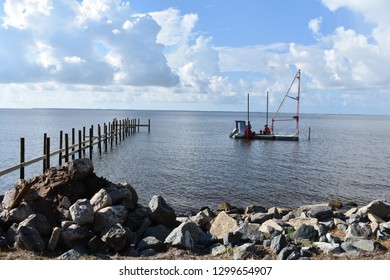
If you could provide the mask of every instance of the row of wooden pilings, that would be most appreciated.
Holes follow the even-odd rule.
[[[100,123],[97,127],[97,135],[94,135],[94,127],[92,124],[88,130],[84,126],[76,135],[76,131],[73,127],[71,135],[60,130],[59,145],[59,149],[52,151],[51,147],[50,137],[45,132],[43,138],[43,155],[25,162],[25,138],[20,138],[20,163],[9,168],[0,171],[0,176],[10,173],[19,169],[20,171],[20,179],[25,179],[25,167],[32,164],[42,161],[43,165],[43,172],[44,172],[51,167],[51,157],[58,155],[58,165],[61,166],[63,162],[67,162],[76,158],[82,158],[87,156],[87,152],[90,159],[92,160],[94,147],[96,145],[100,156],[103,152],[108,153],[108,146],[112,150],[114,145],[116,146],[122,141],[131,135],[139,131],[140,127],[147,127],[149,133],[151,127],[150,118],[147,124],[140,124],[140,119],[123,119],[119,120],[115,118],[112,122],[106,123],[101,127]]]

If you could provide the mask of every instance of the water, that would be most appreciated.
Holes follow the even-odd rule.
[[[228,135],[234,127],[234,120],[247,118],[245,113],[229,112],[136,111],[114,110],[4,110],[0,111],[0,171],[19,162],[19,137],[26,137],[26,160],[42,154],[42,139],[45,132],[51,137],[52,147],[58,147],[59,130],[70,133],[72,128],[80,129],[110,121],[114,118],[140,118],[143,124],[150,118],[152,124],[150,134],[145,127],[108,153],[101,156],[94,152],[94,165],[96,174],[116,182],[127,181],[136,188],[142,204],[146,204],[154,194],[161,195],[178,211],[197,209],[203,206],[215,207],[223,202],[242,207],[254,204],[265,206],[295,207],[299,205],[324,202],[330,199],[337,199],[364,204],[376,199],[390,200],[390,179],[389,175],[390,157],[389,145],[390,133],[390,116],[332,115],[301,114],[301,137],[299,142],[267,141],[248,141],[230,139]],[[10,189],[18,177],[18,171],[0,178],[0,194]],[[260,130],[264,124],[265,114],[253,113],[251,117],[253,129]],[[27,179],[41,173],[42,162],[25,168]],[[277,123],[280,132],[295,126],[293,122]],[[311,129],[311,141],[307,140],[309,126]],[[54,156],[51,161],[55,165],[59,160]]]

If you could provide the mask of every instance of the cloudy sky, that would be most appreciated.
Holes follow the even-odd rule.
[[[128,0],[4,0],[0,10],[0,108],[29,108],[33,107],[78,108],[153,109],[237,111],[246,111],[246,94],[251,94],[251,110],[265,111],[266,91],[270,92],[270,109],[275,109],[288,88],[297,70],[302,69],[301,111],[307,113],[333,113],[390,114],[390,26],[390,0],[243,0]]]

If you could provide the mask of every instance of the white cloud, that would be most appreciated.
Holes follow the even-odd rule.
[[[318,33],[320,29],[322,22],[322,17],[320,17],[310,20],[308,26],[311,31],[315,33]]]

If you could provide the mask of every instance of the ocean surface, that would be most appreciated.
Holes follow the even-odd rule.
[[[147,205],[152,195],[162,195],[169,204],[178,211],[195,210],[203,206],[215,207],[224,201],[241,208],[250,205],[293,207],[306,204],[326,202],[330,199],[338,199],[344,202],[354,202],[361,205],[376,199],[390,200],[390,116],[340,115],[300,114],[300,142],[235,140],[228,137],[235,125],[234,120],[246,120],[246,112],[147,111],[127,110],[12,109],[0,109],[0,171],[19,162],[20,137],[25,137],[26,147],[26,160],[40,156],[42,152],[43,133],[50,135],[52,150],[58,148],[60,130],[70,134],[73,127],[77,130],[94,125],[108,123],[114,118],[139,118],[143,124],[151,119],[151,133],[145,128],[140,128],[140,132],[131,136],[110,151],[99,156],[96,147],[93,160],[96,174],[115,182],[127,181],[137,190],[141,203]],[[19,170],[0,177],[0,193],[2,194],[13,186],[19,175]],[[252,126],[257,132],[265,125],[265,113],[251,113]],[[25,168],[26,179],[41,174],[43,166],[40,162]],[[277,132],[293,132],[295,127],[295,122],[277,122],[276,126]],[[51,159],[52,166],[58,164],[58,155]],[[311,141],[307,139],[311,127]]]

